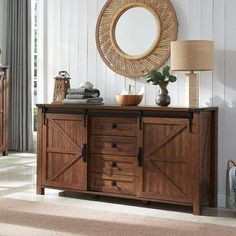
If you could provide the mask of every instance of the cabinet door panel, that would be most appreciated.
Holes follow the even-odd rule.
[[[87,189],[87,164],[83,161],[82,154],[82,150],[84,146],[87,142],[86,132],[86,128],[84,126],[84,120],[83,116],[77,115],[69,115],[51,114],[47,114],[43,132],[44,132],[43,157],[43,184],[45,185],[57,187],[64,187],[72,189],[85,190]]]
[[[191,170],[190,141],[191,140],[188,120],[184,119],[175,119],[153,118],[151,119],[144,119],[144,137],[143,144],[144,151],[143,162],[141,195],[146,197],[181,202],[191,202]]]

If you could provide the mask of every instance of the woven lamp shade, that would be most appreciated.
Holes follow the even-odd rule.
[[[213,54],[214,48],[213,41],[199,40],[190,40],[188,41],[177,41],[171,42],[171,70],[176,71],[212,71],[213,69]]]

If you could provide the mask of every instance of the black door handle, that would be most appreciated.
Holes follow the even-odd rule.
[[[113,149],[117,148],[117,144],[116,143],[112,143],[112,147]]]
[[[142,167],[143,152],[143,151],[141,147],[138,149],[138,152],[137,157],[138,167]]]
[[[116,123],[113,123],[112,125],[112,129],[117,129],[117,127],[118,127]]]
[[[113,167],[111,168],[116,168],[117,166],[117,162],[113,161],[111,165]]]
[[[116,187],[117,186],[117,182],[114,180],[112,180],[111,185],[112,187]]]
[[[82,154],[83,162],[87,162],[87,146],[88,145],[84,144],[82,150]]]

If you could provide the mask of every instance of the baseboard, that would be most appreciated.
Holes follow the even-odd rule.
[[[222,194],[218,194],[218,207],[223,208],[227,207],[226,206],[226,195]]]

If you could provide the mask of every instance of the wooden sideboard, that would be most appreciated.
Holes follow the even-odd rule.
[[[38,129],[37,194],[44,194],[44,188],[51,188],[76,191],[93,194],[160,202],[192,206],[194,214],[199,215],[202,205],[216,207],[217,177],[217,126],[218,108],[170,108],[148,107],[127,107],[103,105],[60,105],[44,104],[38,106]]]
[[[9,82],[9,68],[7,67],[1,67],[0,65],[0,151],[1,151],[3,156],[7,156],[8,154],[8,104],[9,100],[8,98],[8,94],[9,88],[8,90]]]

